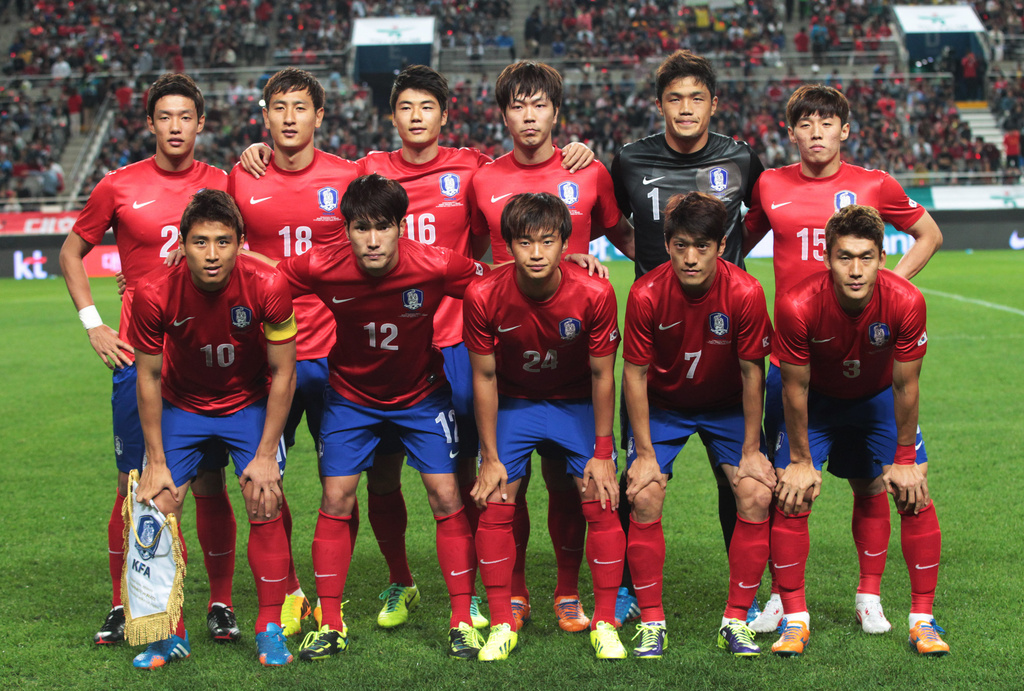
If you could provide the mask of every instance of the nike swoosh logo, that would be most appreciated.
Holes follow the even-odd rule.
[[[492,195],[491,200],[492,203],[495,203],[505,198],[510,196],[515,193],[510,193],[502,195],[496,197]]]
[[[516,326],[505,328],[499,326],[496,330],[500,333],[504,333],[520,328],[521,325],[516,325]]]
[[[332,301],[336,304],[341,304],[355,299],[354,297],[350,298],[340,299],[332,297]]]
[[[830,337],[832,338],[822,339],[817,339],[813,338],[812,337],[811,342],[816,344],[825,343],[835,339],[835,337]]]
[[[462,575],[468,573],[473,570],[472,568],[457,572],[455,571],[451,571],[450,574],[452,576],[457,576]]]
[[[1019,250],[1024,249],[1024,238],[1019,235],[1017,230],[1014,230],[1009,240],[1009,245],[1011,249],[1015,250]]]
[[[650,179],[649,179],[645,176],[642,183],[644,185],[649,185],[662,179],[666,176],[661,176],[656,178]]]
[[[271,196],[257,199],[257,198],[251,196],[250,199],[250,204],[253,205],[257,204],[270,199],[273,197]]]
[[[607,561],[601,561],[596,559],[592,561],[594,564],[605,565],[609,565],[619,563],[623,562],[621,561],[623,560]]]
[[[745,589],[754,589],[759,588],[760,584],[761,583],[752,584],[754,585],[750,585],[744,584],[742,581],[738,583],[738,586]]]
[[[642,586],[638,586],[634,585],[634,591],[639,590],[645,589],[656,586],[657,582]]]
[[[940,564],[936,563],[935,564],[924,566],[918,565],[920,564],[915,564],[915,568],[919,570],[925,570],[936,567]]]
[[[449,457],[454,459],[455,458],[459,455],[459,452],[457,451],[450,451],[449,453]]]
[[[320,578],[335,577],[339,574],[321,574],[314,572],[315,579],[316,578]]]
[[[133,209],[139,209],[149,205],[155,203],[156,199],[142,203],[136,202],[133,203]]]
[[[775,568],[778,569],[790,568],[799,564],[799,562],[789,564],[785,565],[776,565]]]
[[[487,565],[499,563],[504,561],[509,560],[509,556],[501,559],[492,561],[479,560],[481,564],[487,564]]]
[[[865,550],[863,555],[870,557],[874,557],[882,555],[886,553],[887,549],[881,551],[877,553],[871,553]]]
[[[218,553],[210,552],[206,553],[211,557],[215,557],[224,556],[232,554],[234,550],[229,550],[229,551]]]
[[[771,209],[774,210],[776,209],[787,205],[793,203],[792,201],[788,201],[786,202],[778,203],[774,203],[774,201],[771,205]]]
[[[923,438],[920,443],[915,444],[915,450],[919,450],[923,445]]]
[[[194,316],[190,316],[180,320],[175,320],[172,324],[176,327],[181,325],[190,320],[195,318]]]
[[[263,582],[267,582],[269,583],[285,581],[288,577],[286,576],[279,579],[268,579],[264,577],[260,577]]]
[[[666,330],[670,329],[682,323],[682,321],[678,321],[674,323],[669,325],[666,325],[659,323],[658,329],[663,331]]]

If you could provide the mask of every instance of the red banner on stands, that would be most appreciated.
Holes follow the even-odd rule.
[[[41,235],[60,234],[65,235],[70,232],[80,211],[68,211],[66,212],[34,212],[0,213],[0,235]]]

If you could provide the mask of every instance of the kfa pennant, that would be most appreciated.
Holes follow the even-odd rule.
[[[139,479],[138,471],[132,470],[129,476],[129,491],[122,508],[125,527],[124,542],[124,568],[122,580],[122,598],[126,622],[125,637],[130,645],[142,645],[166,639],[173,634],[182,615],[183,595],[183,581],[186,569],[179,538],[179,529],[174,515],[165,516],[153,505],[141,504],[134,499]]]

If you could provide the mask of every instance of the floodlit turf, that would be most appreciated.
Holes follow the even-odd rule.
[[[5,455],[0,470],[4,493],[0,519],[0,680],[3,687],[90,688],[417,688],[743,688],[1019,688],[1024,659],[1022,555],[1024,386],[1024,252],[940,253],[914,282],[924,289],[1005,306],[1011,312],[928,292],[929,344],[922,381],[921,422],[931,460],[930,481],[944,535],[936,614],[953,654],[943,659],[921,659],[907,649],[905,620],[910,598],[896,516],[882,598],[894,631],[874,638],[861,633],[852,613],[857,564],[849,532],[850,492],[828,475],[812,520],[812,551],[807,577],[813,633],[805,655],[796,659],[735,660],[717,648],[714,640],[727,588],[727,564],[717,519],[716,494],[703,450],[695,439],[676,463],[665,516],[668,551],[665,589],[670,645],[662,661],[595,662],[587,636],[559,631],[550,606],[556,568],[545,526],[545,496],[538,477],[529,494],[534,519],[528,575],[534,613],[509,661],[487,665],[449,660],[445,654],[448,606],[434,551],[434,526],[418,476],[406,471],[410,560],[424,599],[408,625],[384,632],[374,622],[388,574],[364,517],[346,592],[350,650],[328,661],[267,670],[257,663],[253,638],[255,595],[245,555],[247,524],[239,512],[239,556],[234,598],[244,639],[236,645],[213,644],[205,630],[205,574],[195,533],[193,501],[186,499],[184,531],[192,553],[186,585],[185,620],[191,631],[192,657],[151,673],[131,669],[132,648],[94,646],[90,640],[109,607],[105,530],[115,489],[111,444],[108,373],[91,350],[61,280],[0,281],[0,360],[3,364],[0,421]],[[294,545],[301,580],[312,597],[311,542],[319,496],[312,443],[306,435],[292,452],[285,486],[294,515]],[[118,309],[112,280],[92,282],[102,316],[113,323]],[[612,270],[623,312],[632,266],[622,262]],[[772,291],[769,260],[752,260],[749,267]],[[580,585],[586,610],[593,611],[586,568]],[[237,513],[241,505],[236,483],[228,480]],[[756,639],[765,649],[776,639],[772,633]]]

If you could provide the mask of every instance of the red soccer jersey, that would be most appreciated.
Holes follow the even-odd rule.
[[[113,229],[121,261],[121,268],[127,282],[122,301],[119,338],[131,344],[128,333],[135,290],[138,281],[149,272],[162,267],[169,252],[178,247],[178,230],[182,214],[193,194],[205,188],[226,190],[228,177],[222,170],[196,160],[190,169],[180,172],[168,172],[160,169],[152,157],[110,172],[95,187],[72,230],[92,245],[99,244],[108,229]]]
[[[825,270],[804,280],[777,301],[775,357],[784,362],[811,366],[811,389],[832,397],[852,399],[875,394],[892,385],[892,361],[908,362],[924,357],[927,342],[925,301],[919,290],[908,281],[891,271],[883,269],[879,273],[869,305],[858,315],[852,318],[840,306],[830,273]]]
[[[562,151],[556,147],[554,155],[546,162],[535,165],[522,165],[515,160],[513,151],[480,168],[474,182],[475,202],[485,218],[490,235],[494,264],[512,261],[500,232],[500,220],[502,212],[509,199],[516,194],[526,192],[548,192],[562,199],[569,209],[574,226],[568,244],[567,253],[588,253],[592,229],[604,230],[617,224],[621,215],[616,203],[611,176],[603,165],[596,161],[587,167],[572,174],[562,168]]]
[[[472,193],[474,177],[479,168],[492,160],[475,149],[440,147],[438,156],[426,164],[414,164],[404,161],[401,151],[387,152],[371,152],[360,161],[364,173],[377,173],[402,184],[410,199],[405,237],[423,244],[446,247],[465,257],[472,258],[471,235],[474,229],[479,234],[487,234],[486,224],[475,207],[475,201]],[[441,348],[462,342],[462,304],[460,300],[445,297],[435,316],[434,344]]]
[[[137,291],[134,317],[129,332],[131,340],[142,353],[163,355],[162,396],[172,404],[187,411],[212,416],[228,415],[267,396],[270,383],[266,353],[266,337],[260,325],[285,323],[293,315],[289,284],[276,270],[253,258],[239,256],[227,286],[216,292],[205,292],[195,287],[186,261],[167,272],[154,273],[141,282]]]
[[[313,293],[329,307],[336,322],[336,340],[329,356],[330,385],[338,394],[355,403],[377,409],[401,409],[411,407],[445,382],[441,352],[433,344],[433,318],[444,295],[462,298],[471,280],[484,273],[484,266],[445,248],[434,248],[403,238],[399,242],[398,264],[386,276],[374,277],[366,274],[359,266],[349,244],[331,248],[317,247],[303,255],[284,260],[277,266],[293,285],[293,294]]]
[[[783,295],[805,278],[820,271],[825,257],[825,224],[837,210],[848,205],[857,204],[875,208],[886,222],[904,232],[924,214],[925,209],[909,198],[899,184],[885,172],[842,163],[836,175],[819,179],[806,177],[800,171],[800,163],[765,171],[755,185],[751,208],[745,218],[746,227],[753,233],[760,233],[772,228],[774,236],[773,259],[776,283],[776,296]]]
[[[546,301],[538,302],[524,295],[516,283],[514,265],[505,265],[471,286],[464,302],[465,321],[464,338],[468,350],[480,354],[495,354],[498,393],[517,398],[548,400],[590,397],[592,393],[589,357],[602,357],[614,354],[620,342],[615,294],[609,281],[587,274],[586,269],[562,262],[562,279],[554,295]]]
[[[358,164],[315,149],[313,163],[299,171],[284,171],[272,162],[263,177],[256,179],[236,165],[230,174],[228,191],[235,199],[242,214],[249,248],[275,260],[302,255],[315,246],[334,246],[346,241],[344,220],[339,211],[340,201],[350,182],[360,175]],[[297,360],[308,360],[326,357],[330,351],[334,337],[334,319],[330,312],[315,295],[302,295],[294,299],[299,334],[297,340]]]
[[[650,402],[661,409],[685,411],[716,409],[737,404],[743,399],[740,360],[760,360],[771,352],[772,329],[763,290],[758,281],[738,267],[718,258],[716,276],[708,293],[694,300],[684,292],[670,262],[661,265],[638,279],[631,287],[626,309],[624,359],[638,366],[648,366],[647,387]]]

